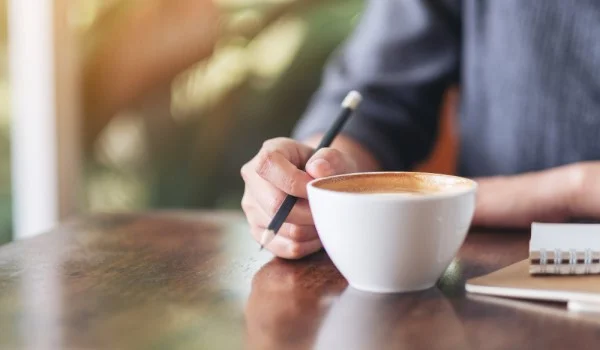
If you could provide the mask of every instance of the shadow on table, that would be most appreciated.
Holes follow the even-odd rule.
[[[597,344],[599,339],[597,328],[600,323],[600,318],[597,314],[568,312],[564,303],[542,302],[536,302],[471,294],[467,293],[466,298],[453,300],[453,307],[464,326],[466,335],[471,345],[475,348],[498,349],[566,349],[575,344]]]
[[[400,348],[421,349],[469,349],[463,325],[455,313],[450,303],[440,290],[435,288],[420,292],[401,294],[377,294],[362,292],[349,287],[333,305],[320,328],[315,345],[315,349],[396,349]]]
[[[347,286],[345,281],[330,263],[316,263],[327,257],[320,256],[305,261],[291,262],[276,259],[266,265],[255,275],[246,310],[247,349],[360,349],[417,348],[469,349],[464,328],[452,305],[440,289],[436,288],[421,292],[401,294],[375,294],[358,291]]]
[[[327,310],[329,301],[339,295],[346,285],[345,281],[330,263],[325,263],[329,260],[323,252],[299,261],[288,261],[276,258],[262,267],[255,275],[252,282],[252,288],[245,311],[246,325],[246,341],[248,349],[305,349],[311,347],[321,319]]]

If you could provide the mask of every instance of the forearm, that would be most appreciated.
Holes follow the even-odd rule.
[[[552,222],[563,222],[569,220],[571,215],[570,200],[574,185],[573,170],[571,166],[564,166],[542,171],[523,174],[514,176],[482,178],[475,179],[479,185],[475,215],[473,221],[473,226],[479,226],[503,228],[525,228],[530,226],[533,221]]]
[[[479,185],[477,196],[476,209],[472,226],[502,228],[528,228],[533,221],[549,222],[565,222],[582,211],[574,206],[573,196],[580,184],[581,170],[574,164],[542,171],[510,176],[499,176],[474,179]],[[363,146],[349,137],[340,134],[331,146],[350,155],[357,163],[359,171],[377,171],[382,169],[374,155]],[[323,135],[319,134],[308,138],[303,143],[315,148]]]
[[[356,161],[358,169],[362,172],[377,171],[382,168],[374,156],[364,146],[347,136],[341,134],[336,137],[331,146],[351,156]],[[318,145],[323,135],[319,134],[308,138],[303,142],[311,147],[316,148]]]

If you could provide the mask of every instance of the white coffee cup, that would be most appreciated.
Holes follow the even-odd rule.
[[[413,172],[376,172],[341,175],[313,180],[307,186],[309,202],[315,224],[324,248],[339,271],[353,288],[365,291],[390,293],[421,290],[433,287],[456,255],[468,232],[474,212],[477,183],[465,178],[447,175]]]

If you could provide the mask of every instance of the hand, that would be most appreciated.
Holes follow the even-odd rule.
[[[290,214],[275,238],[266,248],[277,256],[290,259],[297,259],[321,250],[322,246],[316,231],[308,203],[306,186],[309,181],[317,178],[358,171],[357,163],[348,155],[336,149],[330,148],[321,149],[312,156],[313,148],[291,139],[283,138],[276,138],[265,142],[256,156],[241,168],[241,174],[245,184],[245,189],[242,201],[242,206],[250,226],[253,237],[258,241],[286,196],[290,194],[299,198]],[[298,170],[304,163],[306,171]]]

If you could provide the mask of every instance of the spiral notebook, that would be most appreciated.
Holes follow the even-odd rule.
[[[553,274],[566,275],[600,274],[600,224],[556,224],[532,223],[529,251],[529,273],[536,275]]]
[[[535,300],[542,300],[568,303],[569,309],[578,311],[600,309],[600,228],[600,224],[549,224],[533,223],[529,251],[529,258],[489,274],[468,280],[466,284],[467,292],[477,294]]]

